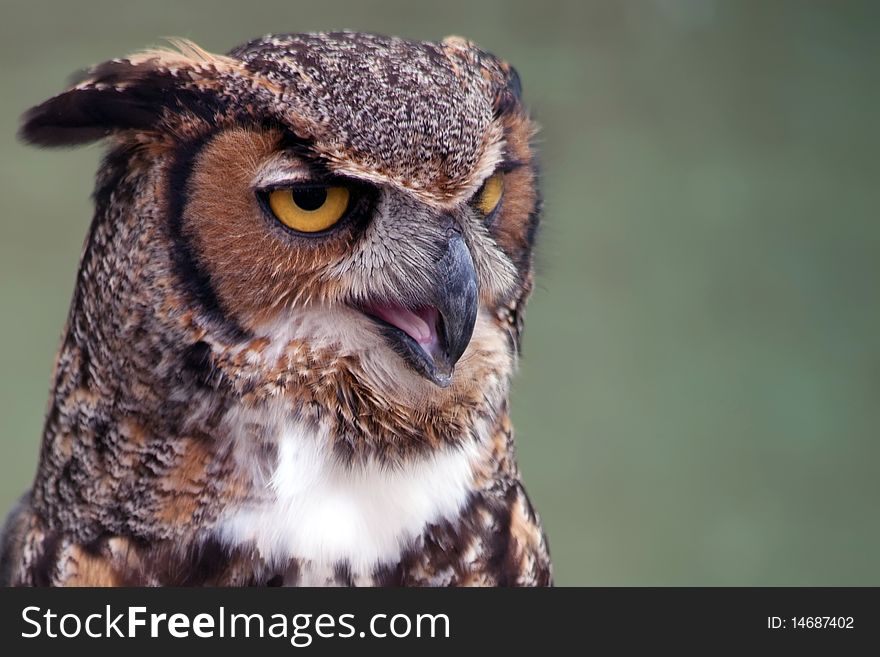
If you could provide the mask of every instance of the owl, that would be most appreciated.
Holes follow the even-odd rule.
[[[425,43],[356,32],[266,35],[218,56],[185,41],[94,66],[71,88],[25,113],[20,136],[37,146],[67,146],[105,139],[108,148],[94,190],[95,207],[57,360],[35,481],[5,522],[0,577],[5,585],[174,586],[540,586],[552,584],[547,540],[520,479],[507,400],[522,338],[524,307],[533,284],[533,248],[540,211],[532,122],[523,105],[519,77],[511,66],[462,38]]]

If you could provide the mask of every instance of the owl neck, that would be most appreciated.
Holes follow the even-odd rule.
[[[285,450],[310,448],[321,457],[306,461],[323,465],[311,475],[318,476],[331,464],[346,464],[360,473],[374,472],[378,482],[383,472],[421,472],[428,463],[449,463],[459,482],[461,501],[473,490],[490,487],[501,478],[515,480],[516,468],[505,389],[495,405],[464,404],[427,418],[407,409],[376,408],[378,402],[351,371],[340,367],[340,377],[326,386],[313,386],[262,376],[241,365],[255,360],[239,350],[220,355],[206,342],[196,342],[177,352],[141,332],[140,337],[152,350],[133,346],[127,354],[97,347],[94,334],[83,335],[72,322],[60,354],[53,401],[44,436],[44,448],[34,493],[35,505],[53,526],[69,529],[84,541],[108,534],[134,535],[149,540],[177,538],[213,527],[232,509],[263,503],[272,481],[283,469]],[[143,330],[125,329],[132,340]],[[118,359],[112,367],[103,362],[105,356]],[[396,478],[403,482],[418,480],[406,474]]]
[[[74,308],[59,356],[51,408],[46,425],[42,456],[34,492],[34,504],[52,525],[68,529],[85,541],[107,534],[133,535],[150,540],[170,538],[210,528],[231,508],[251,504],[271,489],[265,476],[279,472],[282,444],[290,445],[292,435],[320,441],[319,463],[346,464],[359,472],[418,471],[435,458],[462,464],[456,453],[468,456],[464,464],[474,472],[466,486],[490,486],[501,477],[516,478],[508,414],[506,378],[498,376],[498,384],[429,413],[404,405],[394,406],[374,388],[355,363],[337,363],[333,374],[312,354],[308,371],[282,353],[277,360],[292,364],[269,374],[258,355],[268,348],[256,338],[243,345],[232,341],[225,347],[191,324],[171,332],[150,313],[129,306],[128,320],[115,326],[89,310],[94,299],[85,299]]]

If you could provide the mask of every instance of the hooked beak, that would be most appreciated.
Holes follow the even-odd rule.
[[[478,297],[476,273],[470,252],[461,236],[456,234],[448,242],[445,252],[436,265],[430,279],[424,287],[424,298],[405,306],[398,303],[381,301],[366,304],[361,310],[379,325],[388,344],[417,372],[440,387],[446,387],[451,383],[455,365],[466,349],[473,332],[478,310]]]

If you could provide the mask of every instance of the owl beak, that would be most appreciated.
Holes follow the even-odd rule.
[[[419,286],[423,290],[424,298],[406,306],[385,302],[369,304],[362,309],[379,324],[388,343],[414,370],[440,387],[451,385],[454,368],[468,346],[475,326],[478,310],[478,293],[476,273],[469,249],[460,235],[456,234],[449,241],[430,278]]]
[[[461,235],[455,235],[449,242],[445,253],[438,264],[438,284],[435,291],[435,302],[440,315],[442,327],[442,351],[435,360],[435,367],[441,375],[448,376],[450,382],[454,367],[463,354],[469,343],[475,326],[478,310],[478,292],[476,270],[469,250]]]

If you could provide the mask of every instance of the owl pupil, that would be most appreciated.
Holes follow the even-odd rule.
[[[297,206],[306,211],[314,211],[321,207],[327,201],[327,188],[311,188],[299,190],[294,190],[292,193],[293,199]]]

